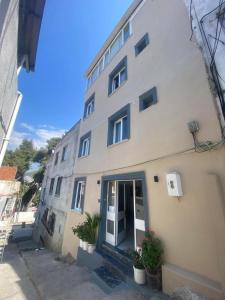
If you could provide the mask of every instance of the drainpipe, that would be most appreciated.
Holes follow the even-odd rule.
[[[1,166],[3,161],[6,150],[11,136],[12,130],[13,129],[20,105],[23,97],[22,92],[21,94],[18,90],[18,96],[14,108],[10,121],[7,132],[5,136],[5,138],[3,138],[3,144],[0,153],[0,166]]]

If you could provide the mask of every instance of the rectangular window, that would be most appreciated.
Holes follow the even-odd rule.
[[[153,88],[143,94],[139,97],[139,111],[142,111],[146,109],[154,104],[156,104],[158,100],[157,99],[157,89],[158,88],[154,87]]]
[[[68,146],[64,146],[63,149],[61,161],[63,162],[63,161],[67,160],[67,151],[68,153],[67,149],[68,151]]]
[[[57,152],[55,158],[54,166],[55,165],[57,165],[59,156],[59,152]]]
[[[123,42],[122,41],[122,32],[120,32],[118,36],[113,43],[110,48],[110,57],[112,60],[112,56],[113,58],[122,46]]]
[[[88,133],[81,137],[80,142],[79,153],[78,157],[84,157],[89,155],[90,154],[90,150],[91,136],[91,132],[88,132]]]
[[[122,141],[123,140],[127,139],[127,116],[125,116],[120,119],[114,122],[113,142],[114,144]]]
[[[147,32],[135,46],[135,54],[136,56],[140,54],[147,46],[149,43],[149,37]]]
[[[125,82],[127,79],[127,57],[124,57],[122,61],[116,66],[109,76],[109,82],[108,95],[109,95],[121,86],[123,82]]]
[[[84,200],[85,192],[86,182],[86,178],[76,178],[74,184],[74,189],[72,203],[71,209],[76,210],[82,213],[83,212]]]
[[[60,196],[62,181],[63,177],[58,177],[57,182],[55,193],[55,195]]]
[[[84,118],[86,118],[94,112],[95,96],[95,94],[94,94],[86,101],[84,109]]]
[[[130,23],[126,23],[128,24],[124,27],[123,31],[124,41],[124,44],[128,39],[130,35]]]
[[[46,208],[43,214],[41,219],[43,224],[46,225],[47,223],[49,209],[47,208]]]
[[[54,185],[55,178],[52,178],[50,182],[49,194],[51,195],[53,193]]]
[[[51,213],[51,214],[48,219],[47,228],[49,234],[52,235],[54,234],[55,224],[56,218],[55,213]]]
[[[111,116],[108,120],[108,140],[107,144],[108,146],[114,144],[116,144],[124,140],[126,140],[130,138],[130,105],[128,104],[120,110]]]

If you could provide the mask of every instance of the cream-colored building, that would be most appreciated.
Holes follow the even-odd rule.
[[[77,154],[77,150],[79,131],[80,122],[78,122],[66,133],[56,147],[51,157],[46,166],[46,169],[42,185],[41,200],[36,217],[34,233],[34,237],[37,241],[41,240],[45,245],[57,252],[61,252],[65,224],[67,213],[70,209],[73,190],[74,172],[75,161]]]
[[[79,136],[80,144],[75,166],[74,192],[67,215],[62,250],[64,255],[70,253],[76,258],[78,241],[70,228],[83,220],[85,211],[92,213],[100,211],[102,218],[99,234],[98,248],[107,244],[125,251],[136,248],[140,243],[147,228],[151,228],[162,239],[165,249],[165,263],[163,267],[163,290],[169,294],[178,286],[188,286],[215,299],[225,299],[225,154],[223,130],[224,117],[221,111],[222,102],[217,101],[217,96],[202,53],[194,37],[190,42],[191,32],[189,14],[184,2],[179,0],[163,1],[135,0],[105,43],[86,72],[88,84],[85,96],[84,117],[81,122]]]

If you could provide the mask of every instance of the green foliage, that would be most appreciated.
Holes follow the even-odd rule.
[[[42,148],[38,150],[37,150],[35,154],[34,153],[33,162],[34,162],[42,164],[46,162],[48,158],[48,153],[47,149],[43,148]]]
[[[99,225],[101,220],[101,218],[99,214],[95,214],[92,216],[88,213],[86,211],[85,215],[86,213],[87,230],[87,236],[88,234],[87,240],[89,244],[94,244],[96,243],[97,231]]]
[[[61,138],[55,137],[52,138],[47,141],[47,147],[48,155],[51,155],[52,154],[52,150],[54,150],[59,142],[60,142]]]
[[[38,185],[34,183],[30,185],[25,192],[22,197],[22,210],[25,210],[28,205],[32,199],[35,195],[38,190]]]
[[[143,263],[147,271],[152,274],[157,274],[161,268],[163,260],[162,258],[163,254],[163,248],[162,243],[160,239],[156,238],[154,232],[150,231],[146,231],[146,238],[143,240],[142,245],[142,257]]]
[[[38,207],[40,200],[40,192],[41,191],[37,190],[32,200],[33,205],[36,207]]]
[[[99,214],[95,214],[92,216],[88,213],[86,213],[86,221],[81,224],[77,225],[77,226],[72,228],[73,233],[80,239],[84,241],[86,241],[90,244],[95,244],[96,242],[97,230],[100,223],[101,218]]]
[[[19,147],[20,148],[15,149],[15,151],[10,150],[6,151],[6,154],[3,163],[4,166],[16,166],[17,168],[17,178],[20,179],[23,177],[25,172],[29,169],[30,163],[32,160],[35,153],[35,150],[34,150],[32,141],[31,141],[24,139]]]
[[[33,176],[34,181],[40,185],[41,185],[41,184],[43,180],[45,169],[46,168],[42,166],[38,169],[39,170],[35,172]]]
[[[134,251],[133,256],[133,264],[135,268],[140,269],[144,269],[144,266],[142,257],[140,252],[142,251],[140,250],[138,251]]]

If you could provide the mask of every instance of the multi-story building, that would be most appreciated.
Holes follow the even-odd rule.
[[[109,37],[87,70],[86,75],[88,82],[84,106],[84,117],[80,124],[79,147],[75,168],[74,191],[67,216],[62,247],[63,254],[71,253],[75,258],[78,247],[78,240],[73,234],[71,228],[83,220],[85,211],[91,213],[100,212],[102,216],[98,245],[109,244],[116,249],[129,250],[138,247],[147,228],[151,228],[162,239],[165,249],[165,262],[162,270],[164,291],[170,293],[175,288],[182,285],[190,287],[215,299],[224,299],[225,285],[225,215],[224,211],[225,179],[225,155],[223,129],[222,101],[216,101],[217,94],[212,90],[209,76],[201,50],[195,42],[190,41],[191,29],[189,15],[184,2],[179,0],[165,1],[135,0]]]
[[[22,93],[18,91],[17,83],[17,79],[21,69],[23,67],[28,71],[34,71],[39,34],[45,2],[45,0],[6,0],[0,0],[0,83],[0,155],[0,166],[2,163],[5,153],[12,131],[17,115],[22,99]]]
[[[77,149],[79,133],[80,122],[78,122],[66,133],[55,149],[50,159],[47,164],[44,179],[42,185],[41,198],[35,224],[34,237],[36,240],[40,240],[48,247],[58,252],[61,252],[64,231],[64,227],[68,210],[70,210],[73,189],[74,173],[75,161],[77,154]]]

